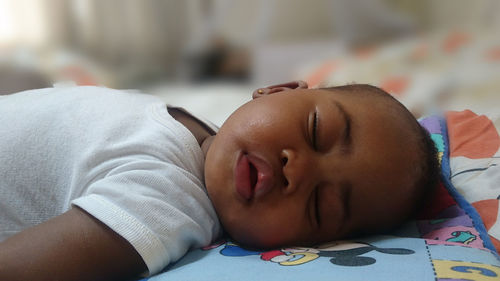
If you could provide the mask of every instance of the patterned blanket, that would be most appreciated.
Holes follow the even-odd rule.
[[[496,114],[480,115],[468,110],[457,112],[448,112],[446,116],[450,142],[450,179],[456,189],[477,211],[481,217],[493,244],[500,253],[500,212],[499,208],[500,190],[500,112]]]
[[[480,200],[471,205],[454,186],[454,182],[468,174],[469,181],[460,180],[461,187],[470,186],[473,179],[472,173],[481,171],[477,170],[455,168],[470,165],[462,151],[470,151],[471,146],[464,150],[464,146],[468,141],[460,138],[460,143],[452,139],[462,135],[457,129],[456,122],[447,121],[443,118],[432,116],[419,121],[429,131],[438,149],[443,175],[441,183],[428,205],[418,216],[416,220],[407,223],[390,235],[365,237],[360,239],[343,241],[337,241],[311,248],[296,247],[277,249],[269,251],[258,251],[245,249],[230,241],[221,241],[203,249],[193,250],[178,262],[170,265],[160,274],[143,280],[157,281],[164,280],[354,280],[414,280],[418,281],[429,280],[443,281],[456,280],[500,280],[500,259],[487,232],[494,224],[488,211],[495,206],[498,211],[498,199],[496,204],[489,201]],[[494,144],[489,146],[487,157],[498,157],[498,142],[495,150]],[[448,120],[455,120],[461,114],[471,117],[471,112],[464,113],[450,113]],[[483,145],[472,144],[473,151],[481,151]],[[486,228],[481,217],[486,218]],[[474,207],[478,207],[479,212]]]

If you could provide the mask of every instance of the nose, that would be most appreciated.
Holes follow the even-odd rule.
[[[312,181],[315,177],[315,171],[314,162],[311,155],[304,154],[300,154],[296,151],[292,149],[283,149],[281,152],[281,160],[283,172],[284,180],[284,190],[283,188],[285,194],[290,194],[294,192],[303,186],[313,185]]]

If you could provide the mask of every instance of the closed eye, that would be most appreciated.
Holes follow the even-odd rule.
[[[312,132],[312,141],[313,147],[316,151],[318,149],[317,144],[317,137],[318,119],[318,114],[317,109],[314,113],[313,121]]]
[[[350,146],[350,145],[352,141],[351,136],[351,119],[349,115],[345,114],[345,116],[344,116],[346,120],[345,124],[344,141],[345,146]]]
[[[320,228],[321,222],[320,210],[319,205],[319,198],[318,194],[319,192],[319,188],[315,188],[314,195],[314,199],[315,213],[315,217],[318,228],[319,226]]]

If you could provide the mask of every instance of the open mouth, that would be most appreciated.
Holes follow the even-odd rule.
[[[273,172],[271,166],[262,158],[251,155],[245,153],[241,153],[236,163],[234,170],[234,179],[236,192],[245,200],[249,200],[255,197],[259,197],[270,191],[273,185]]]
[[[258,181],[258,171],[256,167],[251,163],[253,162],[249,162],[249,174],[250,186],[252,190],[252,194],[255,190],[255,188]]]
[[[246,200],[250,200],[253,196],[255,186],[258,180],[258,172],[256,168],[249,160],[247,154],[243,154],[239,156],[235,168],[234,176],[235,178],[235,185],[237,193]]]

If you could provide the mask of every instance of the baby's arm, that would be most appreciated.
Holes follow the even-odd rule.
[[[0,280],[104,280],[129,279],[146,271],[146,266],[140,256],[129,243],[106,226],[81,209],[75,207],[67,212],[46,222],[21,232],[0,243]]]

